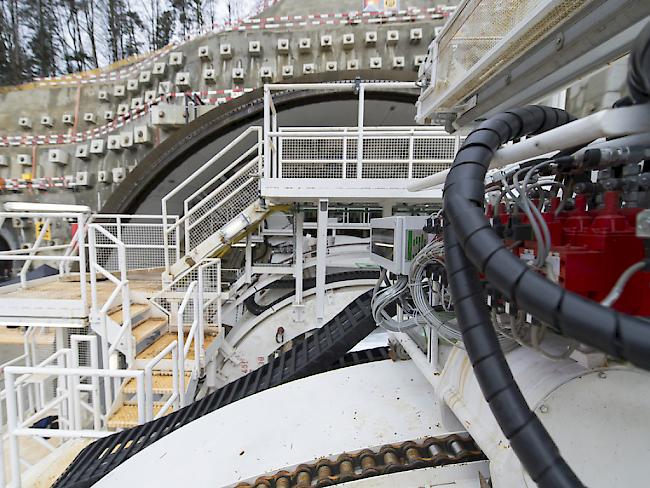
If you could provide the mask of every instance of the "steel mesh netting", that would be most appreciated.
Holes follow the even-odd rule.
[[[431,175],[450,168],[451,163],[443,162],[414,162],[412,170],[412,178],[424,178]]]
[[[186,222],[188,230],[190,250],[198,245],[211,237],[230,221],[259,198],[259,183],[257,177],[257,164],[250,164],[248,168],[214,191],[197,204],[189,207],[191,213]]]
[[[343,162],[327,162],[315,161],[313,162],[282,162],[282,178],[342,178]]]
[[[517,0],[513,1],[495,0],[475,0],[467,3],[455,16],[447,31],[443,33],[438,45],[434,91],[439,95],[457,84],[469,80],[467,87],[444,104],[449,108],[462,99],[492,76],[497,70],[502,69],[510,62],[533,45],[540,38],[563,23],[584,4],[590,0],[566,0],[547,12],[538,22],[532,24],[529,19],[531,12],[536,11],[540,4],[539,0]],[[470,71],[500,43],[525,23],[527,32],[506,47],[505,55],[499,57],[499,61],[485,66],[480,73],[470,75]]]
[[[413,141],[413,160],[446,160],[451,163],[455,157],[456,141],[454,136],[437,136],[433,137],[415,137]]]
[[[281,159],[284,161],[299,160],[343,160],[343,138],[310,138],[302,137],[298,138],[288,137],[282,138],[281,153]]]
[[[442,135],[430,136],[422,135],[389,137],[368,135],[363,141],[363,153],[361,178],[376,178],[397,179],[413,177],[420,178],[449,167],[454,158],[456,147],[456,137]],[[331,179],[344,177],[349,178],[357,178],[357,154],[358,140],[354,138],[345,138],[346,149],[342,151],[343,138],[337,139],[309,139],[301,138],[291,142],[287,151],[283,148],[281,162],[281,178],[316,178]],[[409,163],[412,159],[414,172],[409,176]],[[300,152],[301,147],[307,148],[306,152]],[[310,141],[319,144],[309,144]]]
[[[366,137],[363,141],[363,160],[407,160],[409,157],[409,137]]]
[[[163,224],[147,223],[138,221],[134,223],[99,223],[104,229],[123,242],[125,246],[126,263],[127,269],[142,269],[162,267],[165,265],[165,255],[163,231]],[[101,232],[95,232],[96,244],[97,262],[108,271],[119,271],[119,257],[117,245]],[[177,241],[175,233],[170,233],[168,240],[169,260],[173,262],[176,257],[176,251]]]

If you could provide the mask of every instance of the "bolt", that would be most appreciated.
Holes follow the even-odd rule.
[[[598,377],[602,379],[606,379],[607,377],[607,376],[606,372],[602,371],[601,370],[598,374]]]
[[[548,406],[544,404],[542,404],[539,408],[540,413],[546,414],[549,410]]]
[[[159,118],[163,118],[165,116],[165,112],[161,110],[160,112],[159,110]]]

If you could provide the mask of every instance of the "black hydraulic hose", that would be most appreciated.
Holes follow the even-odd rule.
[[[510,441],[512,448],[533,480],[542,488],[582,487],[583,485],[562,457],[556,445],[538,418],[530,409],[513,376],[502,351],[487,308],[483,289],[477,271],[468,258],[470,249],[484,259],[479,263],[490,266],[493,273],[508,279],[508,286],[501,287],[505,280],[498,281],[495,285],[509,297],[513,297],[512,288],[525,273],[513,274],[508,257],[526,266],[508,251],[489,225],[483,212],[485,174],[494,153],[503,143],[526,135],[551,129],[569,121],[569,116],[561,110],[537,107],[527,107],[494,116],[484,122],[468,136],[456,157],[446,180],[444,194],[445,225],[444,230],[445,256],[449,283],[466,350],[482,392],[504,434]],[[502,269],[490,265],[495,256]],[[528,295],[537,293],[535,289],[528,289]],[[476,267],[485,273],[485,265]]]
[[[630,93],[633,100],[638,103],[645,103],[650,101],[650,23],[648,23],[637,37],[629,57],[628,77],[627,81]]]

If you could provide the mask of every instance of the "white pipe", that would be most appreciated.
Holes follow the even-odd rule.
[[[83,205],[52,204],[48,203],[13,202],[6,202],[4,205],[5,210],[11,212],[37,212],[58,213],[62,212],[75,213],[91,213],[90,207]]]
[[[526,160],[552,152],[586,144],[602,137],[611,138],[634,134],[650,132],[650,104],[645,104],[604,110],[575,121],[524,140],[516,144],[503,147],[496,152],[490,164],[491,169],[502,167],[512,163]],[[415,192],[442,185],[444,183],[449,170],[445,170],[422,179],[408,186],[409,191]]]

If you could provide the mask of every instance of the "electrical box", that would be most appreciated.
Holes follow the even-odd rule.
[[[61,149],[50,149],[48,152],[48,162],[60,165],[66,165],[68,160],[68,154]]]
[[[131,92],[135,92],[139,91],[139,82],[137,78],[133,79],[129,79],[127,82],[127,91]]]
[[[84,144],[81,144],[76,146],[75,153],[75,157],[81,159],[88,159],[89,155],[89,150],[88,145]]]
[[[367,47],[374,46],[376,45],[377,39],[377,32],[375,31],[370,31],[365,33],[365,43]]]
[[[102,154],[104,153],[105,145],[105,140],[103,139],[93,139],[90,144],[90,153],[93,154]]]
[[[98,93],[98,100],[101,102],[108,102],[109,100],[109,95],[107,90],[99,90]]]
[[[74,125],[74,118],[73,114],[63,114],[61,119],[64,124],[68,126],[70,126]]]
[[[244,80],[245,73],[243,68],[234,68],[232,71],[232,77],[233,81],[243,82]]]
[[[427,244],[429,237],[423,230],[427,220],[426,216],[396,216],[384,218],[371,219],[371,243],[370,256],[372,261],[379,266],[395,274],[402,275],[408,275],[413,259],[422,248]]]
[[[331,35],[322,35],[320,38],[320,47],[324,50],[329,50],[331,49],[333,44],[333,40]]]
[[[264,81],[269,81],[271,80],[273,75],[272,70],[269,66],[264,66],[260,69],[259,74],[260,72],[260,78]]]
[[[129,106],[127,103],[123,103],[118,105],[117,114],[121,116],[126,115],[129,113]]]
[[[422,28],[412,28],[411,30],[410,28],[409,39],[410,43],[414,44],[418,43],[422,40],[423,36],[423,32]]]
[[[209,48],[206,44],[205,46],[200,46],[198,49],[198,56],[201,60],[206,61],[210,61],[212,58]]]
[[[393,58],[392,63],[392,67],[395,69],[399,69],[404,68],[405,64],[405,58],[402,56],[398,56]]]
[[[135,127],[133,136],[135,144],[150,144],[152,141],[151,136],[151,132],[148,126]]]
[[[181,52],[171,52],[169,58],[169,65],[178,67],[183,65],[183,53]]]
[[[153,125],[165,128],[181,126],[186,124],[185,113],[185,107],[182,106],[164,103],[160,103],[151,107],[151,120]]]
[[[204,81],[209,84],[215,84],[216,82],[216,70],[212,67],[204,67],[203,70],[202,76]]]
[[[32,158],[31,154],[27,154],[23,153],[24,154],[18,154],[16,157],[16,163],[22,166],[32,166]]]
[[[382,58],[380,57],[372,57],[370,60],[370,68],[373,69],[381,69],[382,67]]]
[[[233,54],[231,45],[227,43],[225,43],[220,45],[220,57],[223,59],[228,60],[232,58]]]
[[[311,49],[311,39],[309,38],[301,38],[299,41],[299,51],[302,53],[308,53]]]
[[[53,127],[53,121],[52,117],[46,115],[41,117],[41,125],[42,125],[49,128]]]
[[[109,150],[114,151],[121,151],[122,148],[120,144],[120,136],[118,135],[109,135],[107,141],[107,146]]]
[[[399,38],[399,31],[395,30],[388,30],[387,33],[386,41],[386,45],[390,46],[394,46],[398,44]]]
[[[359,68],[359,62],[357,59],[347,60],[347,70],[358,70]]]
[[[348,34],[344,34],[342,42],[344,50],[349,50],[353,49],[355,42],[355,37],[353,33],[346,33]]]
[[[120,146],[123,148],[129,149],[133,148],[134,140],[133,132],[131,131],[123,131],[125,132],[121,132],[119,137],[120,139]]]
[[[293,77],[294,73],[294,69],[292,65],[286,65],[282,67],[282,74],[283,78],[289,78]]]
[[[177,87],[178,88],[182,90],[189,90],[190,88],[190,76],[189,72],[179,72],[178,74],[177,72],[175,79],[175,83]]]
[[[303,64],[303,74],[310,74],[315,72],[315,67],[314,63],[305,63],[307,64]]]
[[[282,38],[277,40],[277,50],[279,54],[283,54],[285,55],[289,53],[289,44],[290,46],[289,40],[285,38]]]
[[[103,170],[98,172],[97,178],[99,183],[108,184],[112,183],[112,172]]]
[[[113,95],[118,98],[122,98],[125,96],[126,92],[126,87],[123,85],[115,85],[113,91]]]
[[[114,112],[111,110],[106,110],[104,113],[104,120],[107,121],[113,121],[114,119]]]
[[[86,112],[88,113],[84,113],[83,120],[88,123],[93,124],[97,123],[96,122],[96,116],[95,114],[91,112]]]
[[[145,86],[150,86],[152,82],[152,75],[151,71],[145,70],[147,71],[141,71],[138,79],[139,83]]]
[[[127,173],[125,168],[122,167],[112,168],[112,178],[115,183],[119,183],[123,181],[125,178]]]
[[[136,97],[131,100],[131,108],[132,110],[136,110],[140,109],[144,107],[144,101],[142,97]]]
[[[166,63],[164,62],[155,62],[153,65],[152,70],[152,74],[157,76],[161,76],[165,74],[166,68]]]
[[[260,41],[254,40],[253,41],[249,41],[249,46],[248,50],[249,54],[253,55],[254,56],[259,55],[261,52],[261,45]]]
[[[30,118],[28,117],[20,117],[18,120],[18,125],[22,128],[27,129],[31,129],[32,127],[32,122]]]

